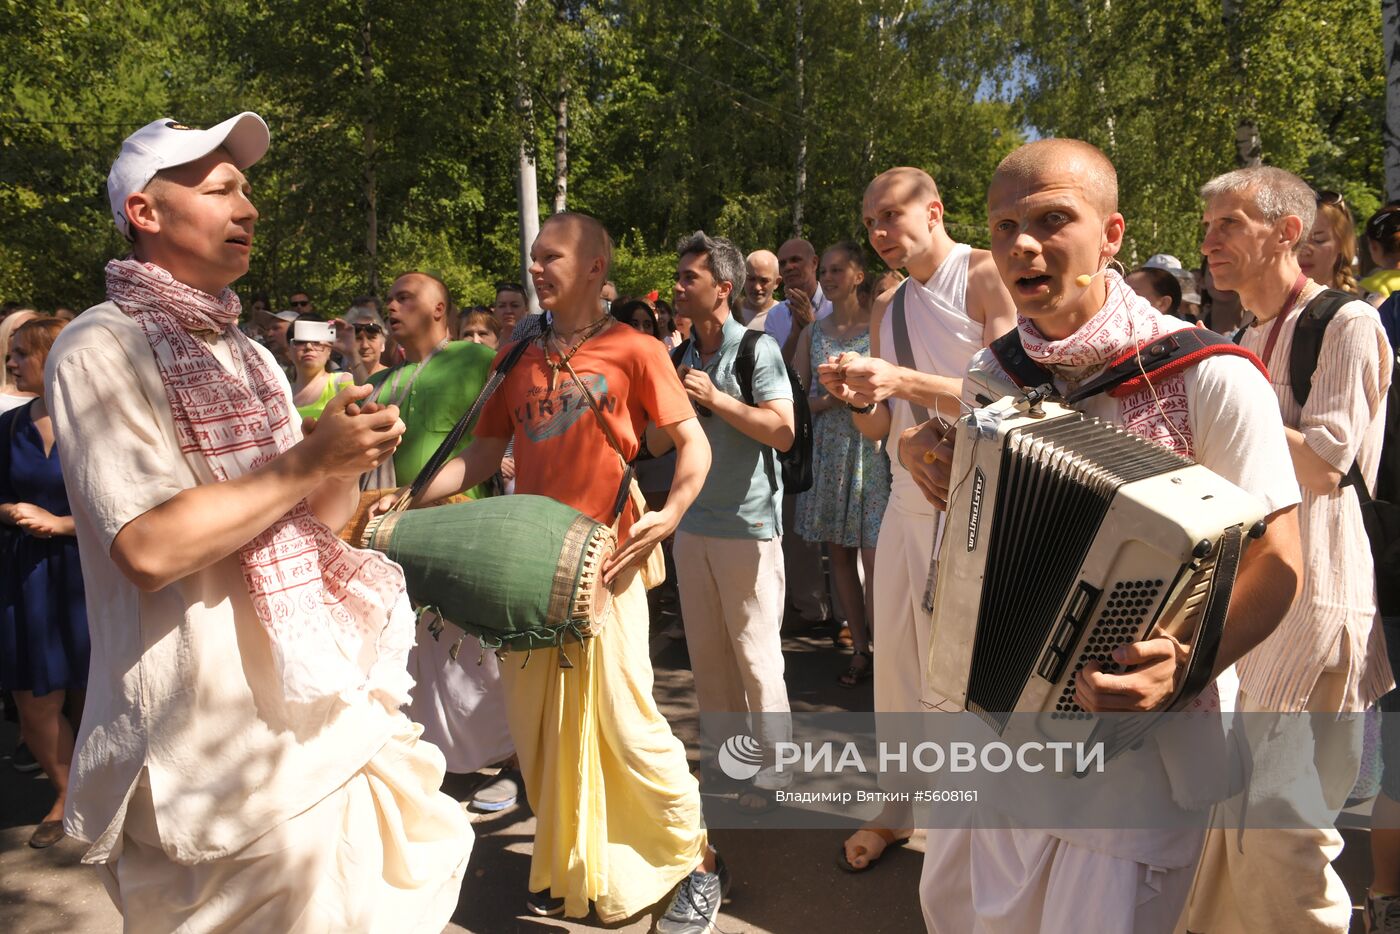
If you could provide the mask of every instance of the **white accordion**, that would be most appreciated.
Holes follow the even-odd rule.
[[[1035,732],[1057,741],[1107,740],[1109,756],[1138,741],[1151,724],[1092,716],[1074,702],[1076,676],[1087,662],[1097,659],[1108,673],[1121,670],[1109,655],[1117,647],[1167,633],[1191,647],[1189,666],[1166,710],[1180,710],[1209,685],[1239,560],[1249,540],[1263,534],[1266,513],[1262,502],[1203,466],[1137,436],[1058,404],[1010,397],[960,420],[934,594],[928,688],[944,699],[940,709],[972,711],[1002,734],[1012,714],[1034,714]]]

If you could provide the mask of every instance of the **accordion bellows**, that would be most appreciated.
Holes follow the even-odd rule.
[[[393,513],[369,521],[360,545],[382,552],[403,567],[409,596],[415,606],[433,609],[441,618],[478,637],[487,649],[527,650],[557,646],[567,638],[581,639],[595,634],[601,628],[610,600],[610,591],[601,584],[603,564],[616,548],[612,528],[546,496],[516,495]]]
[[[1265,508],[1259,500],[1205,467],[1100,420],[1048,401],[1034,407],[1009,396],[985,410],[1002,418],[963,419],[958,428],[948,512],[938,559],[928,682],[944,709],[974,711],[1001,733],[1013,713],[1035,713],[1038,731],[1053,739],[1082,740],[1094,730],[1094,718],[1074,702],[1076,676],[1094,658],[1110,671],[1118,670],[1109,655],[1116,647],[1167,632],[1192,648],[1190,667],[1168,709],[1180,709],[1209,684],[1238,562],[1249,537],[1262,534]]]

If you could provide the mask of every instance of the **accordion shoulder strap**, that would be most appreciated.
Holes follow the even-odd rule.
[[[1066,402],[1071,404],[1105,391],[1117,399],[1159,384],[1168,377],[1196,365],[1209,356],[1222,355],[1243,357],[1255,365],[1266,378],[1268,374],[1264,365],[1254,354],[1227,337],[1202,327],[1188,327],[1159,337],[1123,354],[1111,362],[1096,376],[1068,395]]]
[[[1025,352],[1020,340],[1019,330],[1013,328],[987,345],[995,359],[1012,381],[1025,391],[1049,384],[1053,386],[1053,375],[1049,370],[1032,360]]]

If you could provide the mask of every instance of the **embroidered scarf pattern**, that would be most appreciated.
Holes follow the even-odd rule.
[[[407,654],[414,638],[412,614],[398,612],[405,586],[401,568],[381,555],[345,545],[302,501],[239,550],[239,561],[255,611],[268,636],[286,699],[303,704],[377,691],[396,704],[407,701]],[[155,265],[127,259],[110,261],[106,267],[107,295],[140,326],[152,349],[165,391],[182,453],[191,460],[204,462],[219,482],[242,475],[274,459],[295,444],[294,413],[275,374],[236,325],[241,305],[231,289],[216,297],[179,282]],[[195,331],[222,333],[232,351],[237,372],[229,373]]]
[[[1044,337],[1029,318],[1018,316],[1018,328],[1023,349],[1030,358],[1075,385],[1097,374],[1110,361],[1165,334],[1181,330],[1184,323],[1161,314],[1128,287],[1116,272],[1111,269],[1104,272],[1108,298],[1100,311],[1071,336],[1057,341]],[[1124,429],[1193,459],[1194,451],[1184,373],[1178,372],[1138,391],[1118,397]]]

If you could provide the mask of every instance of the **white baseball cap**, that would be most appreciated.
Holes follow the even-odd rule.
[[[198,160],[219,147],[227,149],[238,169],[243,170],[260,160],[269,146],[270,136],[266,124],[257,113],[243,112],[208,129],[200,130],[185,126],[169,118],[162,118],[148,124],[126,138],[109,173],[107,185],[111,210],[117,227],[125,238],[132,239],[124,203],[129,195],[142,191],[158,171]]]
[[[1183,267],[1181,261],[1172,254],[1158,253],[1151,256],[1143,265],[1144,268],[1158,268],[1170,271],[1181,270]]]

